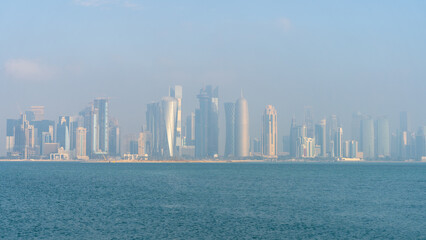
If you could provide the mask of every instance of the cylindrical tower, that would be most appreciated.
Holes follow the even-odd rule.
[[[235,140],[235,156],[240,157],[249,157],[249,119],[248,104],[246,99],[242,96],[236,101],[235,108],[235,132],[234,136]]]

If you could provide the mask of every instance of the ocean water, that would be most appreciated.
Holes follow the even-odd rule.
[[[174,164],[43,163],[21,162],[0,162],[0,238],[5,239],[245,239],[249,238],[266,239],[426,239],[426,164],[407,163],[403,164],[339,163],[318,164],[312,163],[277,164],[259,163],[227,163],[219,164],[196,163]]]

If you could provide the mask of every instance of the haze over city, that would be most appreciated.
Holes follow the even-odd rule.
[[[408,111],[413,132],[425,122],[426,114],[423,110],[422,97],[426,89],[425,49],[426,31],[425,3],[420,1],[382,5],[376,2],[361,2],[343,3],[327,1],[321,2],[248,2],[244,1],[199,3],[195,1],[165,2],[121,1],[100,1],[45,1],[41,2],[13,1],[0,3],[0,31],[4,33],[0,37],[0,78],[0,99],[3,103],[0,107],[0,156],[5,154],[5,127],[7,118],[16,118],[31,106],[45,105],[45,118],[57,121],[59,115],[76,115],[96,97],[110,97],[110,115],[118,119],[123,135],[139,131],[145,123],[146,104],[168,95],[168,86],[183,85],[182,115],[183,119],[198,106],[197,94],[204,85],[219,86],[219,149],[223,154],[225,139],[225,118],[223,102],[236,102],[242,88],[248,102],[250,117],[250,136],[260,138],[262,114],[266,105],[271,104],[277,109],[279,146],[284,135],[288,135],[293,114],[302,123],[304,107],[311,105],[315,122],[332,114],[339,116],[344,130],[343,136],[350,136],[351,115],[358,111],[374,117],[388,115],[392,131],[399,127],[399,111]]]

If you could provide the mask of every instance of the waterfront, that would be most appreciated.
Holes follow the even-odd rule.
[[[108,164],[1,162],[0,167],[1,178],[0,205],[0,238],[44,238],[101,239],[158,238],[189,239],[222,238],[316,238],[419,239],[426,238],[424,223],[426,219],[426,165],[413,163],[402,164],[348,163],[285,163],[177,164]]]

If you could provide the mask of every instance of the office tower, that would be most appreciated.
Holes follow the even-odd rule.
[[[263,115],[262,139],[262,145],[263,155],[267,157],[277,157],[277,112],[275,108],[271,105],[267,105]]]
[[[315,139],[313,138],[304,137],[302,140],[301,149],[301,157],[306,158],[312,158],[316,157],[315,146]]]
[[[327,140],[327,144],[326,142],[327,148],[328,156],[333,157],[334,157],[335,153],[334,152],[334,143],[332,147],[331,142],[334,142],[334,138],[337,131],[338,125],[339,127],[337,116],[335,115],[331,115],[326,122]]]
[[[86,149],[87,151],[86,144],[87,132],[85,128],[81,127],[78,127],[76,130],[76,146],[75,151],[76,149],[76,155],[77,159],[83,159],[87,158],[87,156]]]
[[[356,158],[358,155],[358,141],[352,140],[351,140],[349,144],[349,149],[350,147],[349,153],[349,157],[352,158]]]
[[[95,154],[107,154],[108,152],[109,138],[108,134],[109,132],[108,128],[109,126],[108,122],[109,118],[108,99],[106,98],[98,98],[94,100],[95,117],[94,118],[94,127],[93,132],[95,141],[94,142],[95,145],[93,149]]]
[[[109,122],[109,146],[108,148],[110,157],[111,156],[120,156],[120,128],[117,119],[111,119]]]
[[[343,157],[348,158],[350,158],[350,141],[344,141],[343,148]]]
[[[138,155],[142,156],[147,155],[149,155],[151,151],[152,141],[152,134],[149,132],[141,132],[139,133],[138,142]]]
[[[161,142],[164,131],[161,126],[162,126],[162,109],[160,103],[156,102],[157,103],[151,103],[147,105],[146,119],[147,127],[147,131],[151,132],[152,138],[152,145],[151,152],[147,154],[149,154],[154,157],[161,157],[162,153],[161,148]]]
[[[36,121],[40,121],[44,120],[44,108],[46,107],[42,106],[31,106],[30,109],[31,113],[32,111],[34,115],[34,120]]]
[[[219,134],[218,115],[218,89],[217,87],[213,89],[212,86],[207,86],[200,90],[200,94],[196,96],[199,100],[199,109],[196,110],[195,115],[195,119],[196,125],[195,130],[196,134],[195,141],[195,156],[198,158],[214,157],[218,155],[218,138]]]
[[[334,145],[335,151],[334,149],[334,154],[336,158],[341,158],[342,156],[342,139],[343,131],[341,127],[338,127],[336,133],[335,131]]]
[[[241,93],[241,97],[236,101],[235,108],[235,132],[234,136],[235,140],[235,157],[248,157],[250,153],[249,152],[250,142],[249,144],[250,139],[249,134],[249,119],[248,104],[246,100]]]
[[[57,135],[56,140],[57,138],[57,144],[58,142],[60,148],[61,146],[64,150],[69,151],[70,149],[70,117],[68,116],[60,116],[59,119],[57,126],[57,132],[56,130]]]
[[[138,141],[136,140],[130,140],[130,145],[129,143],[130,149],[130,154],[138,154]]]
[[[11,156],[12,154],[15,150],[15,129],[20,127],[20,121],[15,119],[7,119],[6,128],[6,151],[8,156]]]
[[[82,110],[79,114],[81,116],[82,120],[82,127],[86,129],[86,155],[89,157],[93,156],[92,155],[92,147],[93,143],[92,139],[94,134],[93,133],[93,123],[94,112],[93,105],[91,105]]]
[[[30,124],[34,126],[35,130],[35,134],[36,140],[35,139],[36,145],[36,150],[39,155],[42,155],[43,149],[43,135],[47,136],[50,138],[50,142],[54,140],[54,128],[55,124],[54,121],[46,120],[43,120],[39,121],[31,121]]]
[[[409,119],[408,112],[404,111],[403,111],[401,112],[400,113],[400,129],[398,129],[402,132],[406,131],[407,133],[409,130]]]
[[[304,122],[306,126],[307,130],[307,137],[312,138],[314,138],[314,127],[313,120],[312,107],[310,106],[305,106],[304,109],[304,114],[305,120]]]
[[[182,86],[176,85],[177,86],[170,87],[169,90],[169,96],[175,98],[177,101],[177,108],[176,119],[177,117],[176,124],[176,134],[175,136],[176,146],[178,150],[182,145],[182,136],[183,138],[182,131]]]
[[[234,147],[235,141],[234,137],[235,131],[235,104],[231,102],[226,102],[228,103],[224,103],[225,110],[226,126],[226,136],[225,151],[224,153],[225,157],[234,156],[234,151],[235,151]]]
[[[164,122],[165,130],[165,136],[166,136],[164,148],[165,151],[163,156],[172,157],[174,157],[176,152],[176,137],[175,139],[178,106],[178,102],[175,98],[167,97],[166,97],[161,100],[162,106],[162,110]]]
[[[388,119],[385,117],[381,117],[377,119],[376,124],[376,129],[375,127],[376,135],[375,139],[376,143],[376,156],[379,158],[386,158],[390,157],[390,128]]]
[[[296,147],[297,137],[296,120],[294,115],[292,118],[290,130],[290,149],[289,153],[291,157],[296,157]]]
[[[375,151],[374,144],[375,146],[374,135],[374,122],[372,118],[370,117],[361,120],[361,133],[362,147],[363,157],[367,159],[373,159],[375,156]]]
[[[195,114],[196,113],[192,112],[187,116],[186,125],[185,123],[186,127],[186,145],[189,146],[194,146],[195,144]]]
[[[416,160],[421,161],[423,161],[426,157],[426,126],[422,126],[421,128],[420,126],[416,134]]]
[[[324,157],[328,156],[327,155],[326,132],[326,119],[323,119],[319,122],[320,123],[315,125],[315,134],[316,144],[320,146],[320,155],[318,156]]]

